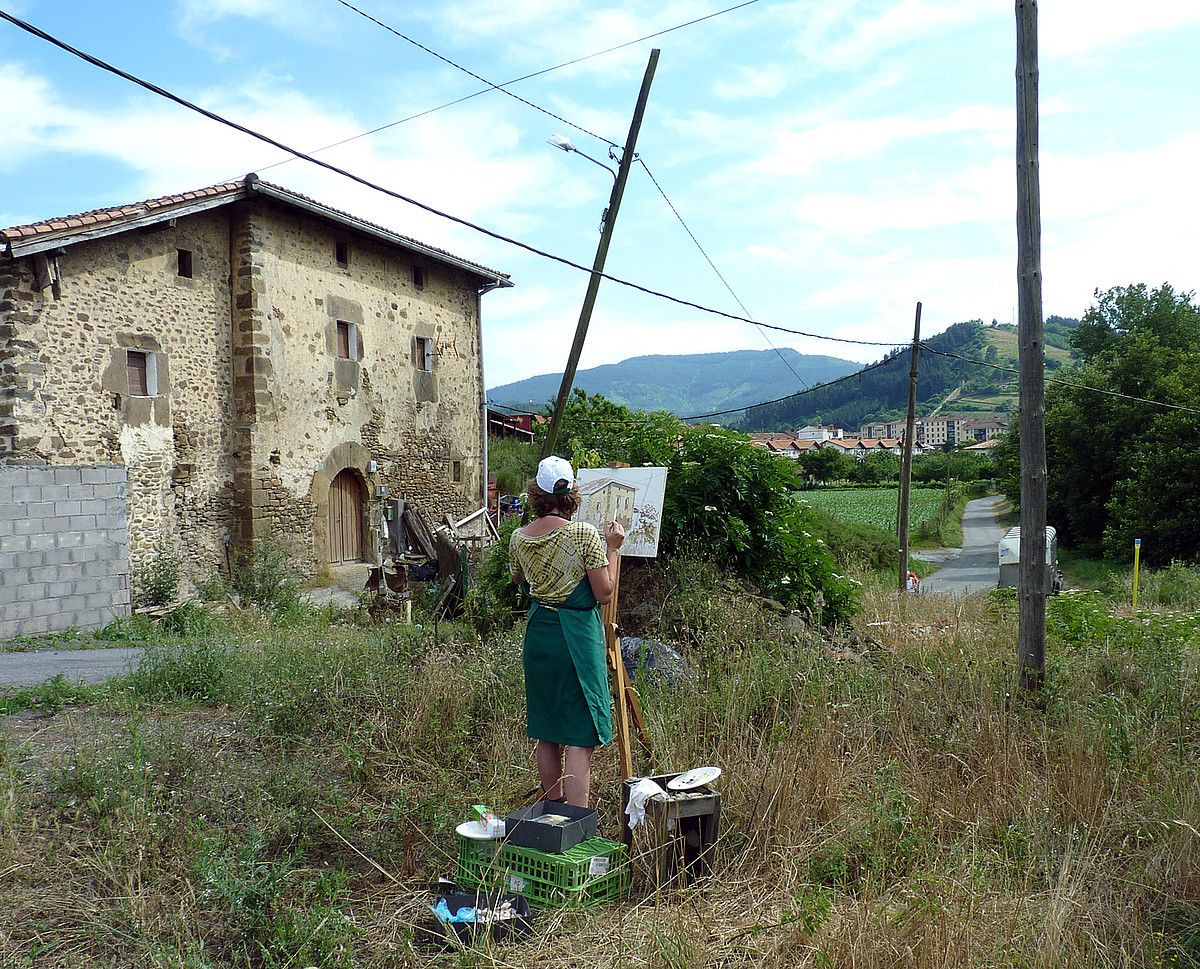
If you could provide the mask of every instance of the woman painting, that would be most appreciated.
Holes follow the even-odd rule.
[[[539,463],[536,480],[529,484],[529,500],[536,519],[514,532],[510,541],[510,568],[515,583],[528,582],[533,601],[529,612],[523,649],[529,737],[535,739],[539,776],[544,800],[562,800],[580,807],[588,807],[593,748],[610,741],[612,729],[604,634],[598,605],[611,600],[625,531],[617,521],[607,525],[604,542],[593,525],[569,520],[581,503],[572,468],[564,458],[550,456]]]

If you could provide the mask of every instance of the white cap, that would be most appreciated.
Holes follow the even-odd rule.
[[[570,490],[574,485],[575,479],[571,465],[566,459],[556,456],[548,456],[540,462],[537,469],[536,481],[540,489],[548,494],[554,494],[559,481],[565,480],[567,484],[565,489],[558,491],[560,494]]]

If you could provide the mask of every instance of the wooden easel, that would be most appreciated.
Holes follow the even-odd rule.
[[[611,600],[602,606],[601,612],[606,644],[612,692],[615,702],[616,714],[614,726],[614,739],[616,743],[621,783],[633,776],[634,772],[630,736],[629,717],[631,716],[639,734],[639,739],[647,754],[652,754],[652,746],[647,733],[636,689],[629,682],[622,657],[617,621],[617,616],[621,563],[619,556]]]

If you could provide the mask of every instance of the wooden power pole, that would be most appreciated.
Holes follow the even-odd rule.
[[[1026,690],[1039,690],[1044,683],[1046,592],[1046,467],[1041,252],[1039,156],[1037,0],[1016,0],[1017,54],[1016,81],[1017,134],[1016,139],[1018,264],[1018,315],[1020,386],[1020,490],[1019,651],[1020,687]]]
[[[902,593],[906,590],[909,552],[909,527],[912,454],[915,425],[915,416],[922,303],[918,301],[915,312],[914,334],[911,355],[906,426],[900,484],[900,505],[897,528],[899,541],[898,586]]]
[[[660,49],[652,49],[646,69],[603,223],[602,231],[580,315],[551,420],[540,454],[542,458],[554,453],[563,412],[571,390],[595,303],[618,213],[630,169],[635,158],[635,147],[660,53]]]

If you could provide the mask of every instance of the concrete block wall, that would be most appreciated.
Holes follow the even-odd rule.
[[[76,466],[34,466],[0,465],[0,640],[64,630],[68,628],[91,629],[102,627],[116,618],[129,615],[129,550],[126,469],[118,465]]]

